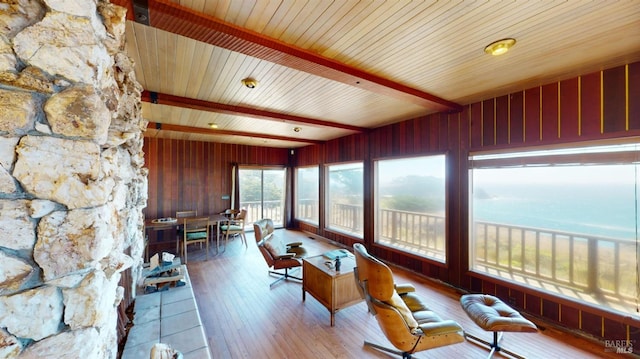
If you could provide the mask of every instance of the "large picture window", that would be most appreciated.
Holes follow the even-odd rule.
[[[327,200],[326,221],[328,228],[342,232],[362,238],[363,236],[363,164],[361,163],[354,163],[331,165],[327,167],[327,182],[328,184],[326,196]]]
[[[638,233],[638,163],[640,156],[637,145],[607,146],[493,155],[475,155],[470,158],[470,197],[471,265],[472,270],[514,281],[578,300],[634,314],[637,307],[639,258]]]
[[[318,225],[319,219],[319,169],[316,165],[315,167],[301,167],[296,169],[296,196],[295,213],[296,219]]]
[[[445,155],[435,155],[422,157],[382,160],[375,161],[375,223],[376,227],[375,242],[381,244],[442,262],[446,261],[446,212]]]

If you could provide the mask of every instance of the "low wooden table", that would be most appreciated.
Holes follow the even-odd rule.
[[[357,288],[354,277],[353,269],[356,265],[353,255],[341,259],[341,267],[339,272],[328,266],[326,262],[333,264],[334,262],[321,255],[303,258],[303,273],[302,300],[306,300],[306,291],[315,298],[330,311],[331,326],[334,326],[335,320],[335,313],[339,310],[357,303],[363,300]]]

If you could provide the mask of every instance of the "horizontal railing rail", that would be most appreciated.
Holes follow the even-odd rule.
[[[635,296],[636,273],[635,268],[636,254],[636,245],[635,240],[608,237],[539,228],[484,222],[474,222],[475,242],[475,267],[485,267],[518,275],[535,278],[548,283],[579,290],[597,297],[614,296],[624,300],[633,300]]]
[[[280,200],[273,200],[271,201],[240,201],[240,208],[247,210],[247,215],[245,222],[246,227],[253,229],[253,223],[258,220],[264,218],[271,218],[276,226],[283,226],[282,205]]]
[[[377,222],[378,229],[377,236],[378,241],[391,246],[408,249],[414,252],[437,260],[444,261],[446,253],[446,244],[445,217],[441,215],[386,209],[382,209],[378,211]]]
[[[474,269],[490,273],[506,274],[508,278],[520,278],[524,282],[529,278],[546,284],[546,288],[562,293],[564,288],[590,295],[596,298],[613,298],[625,302],[633,302],[636,295],[636,241],[632,240],[532,227],[478,221],[472,224],[475,245],[471,247]],[[446,221],[442,215],[387,209],[378,210],[376,219],[377,229],[376,234],[377,242],[442,261],[446,260]],[[362,207],[348,204],[333,204],[329,220],[330,226],[350,233],[361,233]]]

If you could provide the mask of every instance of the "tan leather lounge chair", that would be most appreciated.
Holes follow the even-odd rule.
[[[365,345],[387,352],[400,355],[404,358],[411,358],[413,353],[465,341],[463,329],[458,323],[452,320],[444,320],[428,308],[424,300],[414,293],[415,289],[411,284],[396,285],[389,267],[369,254],[364,246],[358,243],[353,245],[357,266],[354,271],[357,284],[369,308],[370,313],[374,315],[377,320],[382,331],[395,348],[385,347],[365,341]]]
[[[268,274],[280,276],[277,280],[271,283],[270,288],[279,282],[290,278],[298,280],[303,279],[289,274],[289,269],[302,266],[302,259],[306,254],[306,250],[301,246],[302,242],[297,242],[285,244],[279,238],[274,236],[274,227],[272,219],[262,219],[254,222],[254,232],[257,245],[265,260],[270,269]],[[284,272],[279,272],[276,270],[284,270]]]

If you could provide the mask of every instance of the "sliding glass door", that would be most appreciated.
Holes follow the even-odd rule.
[[[276,227],[283,227],[283,218],[285,198],[285,169],[281,168],[270,168],[240,167],[239,172],[239,182],[240,208],[245,208],[247,211],[247,217],[246,221],[247,225],[251,225],[255,221],[262,218],[268,218],[272,219]]]

